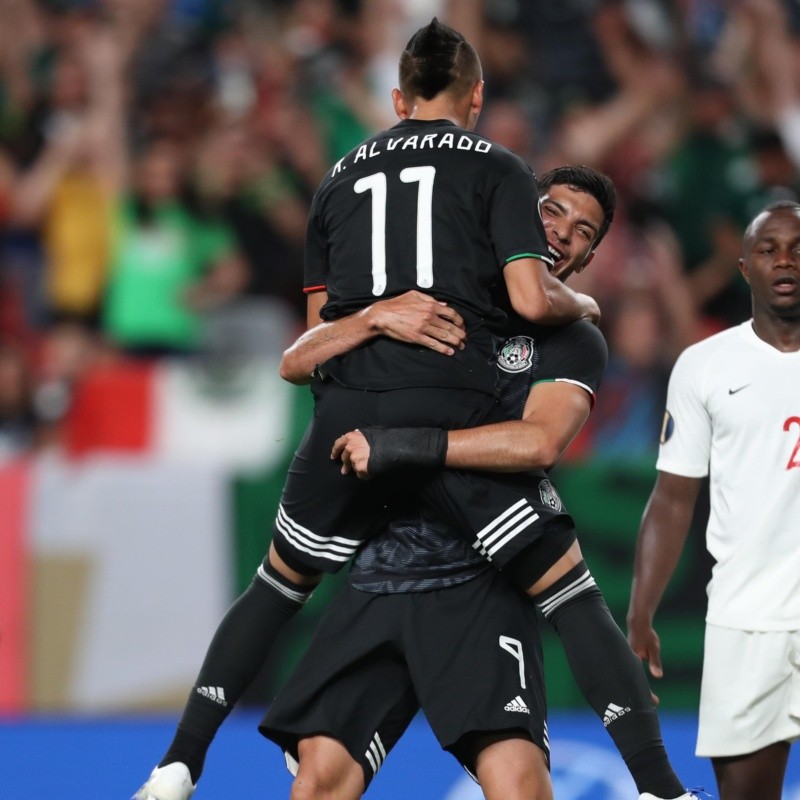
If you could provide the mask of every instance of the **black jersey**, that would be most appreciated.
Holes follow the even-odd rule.
[[[402,593],[440,589],[464,583],[491,567],[466,541],[453,535],[445,523],[434,521],[420,513],[405,516],[390,523],[384,533],[370,540],[358,553],[351,567],[350,584],[361,590],[376,593]]]
[[[522,417],[530,389],[537,383],[563,381],[579,385],[589,393],[593,405],[608,359],[608,349],[603,335],[595,325],[586,320],[579,320],[561,327],[538,326],[517,318],[514,322],[515,335],[506,339],[499,349],[496,360],[499,391],[499,402],[504,419],[518,419]]]
[[[516,258],[533,257],[551,262],[539,213],[535,179],[529,167],[517,156],[501,146],[446,121],[405,120],[360,145],[331,168],[314,197],[306,236],[305,291],[327,290],[328,301],[320,312],[324,320],[337,319],[376,301],[418,289],[452,305],[466,318],[468,346],[451,357],[382,337],[324,364],[323,371],[348,387],[381,389],[414,386],[467,387],[493,391],[492,349],[489,328],[502,323],[504,316],[489,300],[489,286],[502,280],[503,265]]]
[[[427,521],[423,515],[406,515],[392,523],[384,532],[368,541],[357,554],[350,575],[350,584],[363,591],[386,593],[425,591],[451,586],[471,579],[481,572],[487,563],[483,556],[440,522]],[[507,338],[499,349],[496,362],[501,390],[499,404],[505,419],[521,419],[529,392],[534,384],[549,381],[565,381],[581,386],[594,398],[601,381],[608,357],[605,339],[597,327],[584,319],[561,327],[538,326],[515,320],[512,328],[520,334]],[[547,475],[541,470],[529,472],[532,484]],[[494,478],[488,473],[484,473],[487,483]]]

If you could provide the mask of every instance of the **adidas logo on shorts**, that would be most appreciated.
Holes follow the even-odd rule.
[[[610,702],[604,713],[603,720],[604,727],[608,727],[610,724],[621,716],[631,711],[630,707],[623,707]]]
[[[197,687],[196,691],[203,696],[212,701],[227,707],[228,704],[225,698],[224,688],[220,687]]]
[[[531,713],[524,701],[520,696],[517,696],[504,706],[504,710],[514,712],[518,712],[527,714]]]

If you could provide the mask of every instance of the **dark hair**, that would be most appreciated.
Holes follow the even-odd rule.
[[[587,166],[581,165],[569,165],[554,168],[546,173],[539,179],[538,184],[540,194],[544,194],[554,185],[565,185],[575,190],[588,193],[598,201],[603,213],[603,221],[591,249],[597,247],[606,234],[613,220],[616,204],[616,190],[610,178],[604,174]]]
[[[753,236],[756,222],[765,214],[787,210],[800,214],[800,203],[793,200],[785,199],[772,202],[756,214],[749,223],[743,235],[743,245],[746,249],[750,240]]]
[[[785,210],[800,212],[800,203],[796,201],[787,199],[783,199],[774,202],[766,206],[757,216],[757,217],[764,213],[770,213]]]
[[[441,23],[434,17],[431,23],[417,31],[410,39],[400,58],[399,67],[399,79],[400,89],[404,96],[430,100],[443,91],[449,91],[458,96],[465,94],[481,77],[480,61],[475,50],[460,33]]]

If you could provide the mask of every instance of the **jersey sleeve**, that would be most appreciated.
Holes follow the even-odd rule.
[[[702,397],[703,362],[691,348],[680,356],[674,367],[670,378],[667,396],[667,405],[661,430],[659,454],[656,465],[658,470],[686,477],[699,478],[708,475],[712,432],[711,419]]]
[[[595,325],[586,320],[578,320],[559,329],[552,335],[543,349],[539,367],[536,372],[534,383],[560,381],[572,383],[586,390],[591,397],[593,403],[605,371],[608,359],[608,348],[604,336]]]
[[[326,289],[328,277],[327,241],[322,226],[320,211],[320,197],[318,192],[313,201],[308,220],[306,231],[304,251],[304,277],[303,292],[310,293]]]
[[[527,257],[541,259],[551,266],[553,262],[548,249],[545,233],[538,206],[538,196],[535,177],[527,166],[521,161],[516,168],[499,181],[492,192],[489,213],[489,228],[495,253],[499,264],[503,266],[510,261]]]

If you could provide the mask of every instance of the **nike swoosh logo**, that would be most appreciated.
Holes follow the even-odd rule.
[[[750,384],[746,384],[742,386],[735,389],[729,389],[728,391],[729,395],[733,395],[750,386]]]

